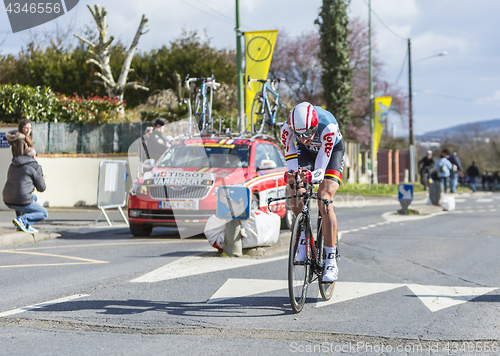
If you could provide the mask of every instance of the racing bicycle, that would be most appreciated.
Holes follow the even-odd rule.
[[[303,204],[302,212],[298,214],[293,225],[289,250],[288,269],[288,286],[290,302],[294,313],[298,313],[302,310],[305,303],[307,293],[308,285],[318,280],[320,293],[323,300],[330,300],[333,294],[335,283],[325,282],[322,281],[326,256],[326,252],[322,230],[322,217],[320,213],[318,215],[316,238],[314,239],[310,211],[310,204],[311,200],[319,200],[326,204],[328,212],[328,205],[332,203],[332,200],[323,199],[318,197],[316,192],[313,191],[314,185],[309,182],[307,183],[302,183],[306,190],[303,194],[299,195],[274,198],[268,198],[268,208],[271,202],[299,197],[302,198]],[[306,246],[307,256],[305,261],[297,261],[297,253],[301,234],[304,230],[306,237]],[[336,257],[337,263],[340,256],[338,246],[338,234],[336,240]],[[298,182],[298,174],[296,174],[296,182]],[[297,185],[297,190],[302,186]]]
[[[258,82],[262,84],[262,88],[255,96],[253,100],[251,114],[251,133],[256,134],[267,134],[270,130],[280,142],[280,134],[281,126],[287,121],[288,113],[286,106],[282,104],[278,91],[279,91],[279,85],[286,79],[277,77],[270,79],[251,79],[249,75],[247,79],[247,84],[250,90],[252,91],[251,82]],[[269,94],[274,95],[274,100],[271,100]]]
[[[214,132],[213,127],[212,117],[211,116],[212,112],[213,90],[217,89],[217,87],[221,85],[215,81],[214,75],[208,78],[189,78],[189,73],[185,80],[186,85],[189,89],[191,82],[200,82],[200,88],[197,93],[195,98],[194,105],[194,114],[198,124],[198,128],[201,133],[205,133]],[[210,99],[207,98],[207,93],[209,87],[210,89]]]

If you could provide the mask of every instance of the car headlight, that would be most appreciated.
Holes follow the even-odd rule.
[[[139,189],[138,194],[145,195],[147,195],[148,194],[148,190],[147,186],[143,185],[141,185]]]

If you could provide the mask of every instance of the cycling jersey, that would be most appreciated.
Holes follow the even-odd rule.
[[[333,179],[340,183],[342,176],[344,165],[344,145],[337,146],[343,142],[338,123],[332,114],[321,107],[315,106],[318,116],[318,127],[316,132],[310,145],[304,145],[297,141],[296,137],[292,133],[287,123],[284,124],[281,131],[281,138],[285,153],[285,157],[288,170],[297,170],[299,166],[304,167],[304,159],[298,160],[298,154],[311,163],[314,168],[313,175],[313,183],[318,183],[325,179]],[[295,145],[295,142],[298,142],[299,151]],[[315,162],[310,162],[313,158]]]

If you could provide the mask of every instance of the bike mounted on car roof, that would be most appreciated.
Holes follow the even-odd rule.
[[[281,102],[279,94],[279,85],[286,80],[284,78],[274,77],[270,79],[252,79],[248,75],[247,82],[248,88],[252,90],[251,82],[257,82],[262,84],[262,88],[256,93],[252,103],[250,130],[251,133],[262,134],[270,133],[275,136],[278,140],[281,133],[281,126],[287,121],[288,115],[288,111],[285,105]]]
[[[216,82],[213,73],[211,77],[205,78],[190,78],[188,73],[185,80],[186,87],[191,91],[190,84],[192,82],[200,82],[200,87],[196,95],[194,103],[194,116],[196,120],[198,129],[201,134],[210,133],[215,133],[212,118],[212,113],[213,91],[218,88],[221,84]],[[190,98],[188,98],[187,101],[189,112],[189,117],[191,120],[193,113]],[[207,93],[208,89],[210,89],[209,99]],[[191,127],[192,123],[190,123],[190,131]]]

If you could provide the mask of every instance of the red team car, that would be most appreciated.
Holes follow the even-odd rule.
[[[271,197],[284,196],[286,192],[286,185],[284,181],[284,173],[286,169],[285,159],[279,147],[272,142],[257,137],[240,139],[216,138],[199,138],[179,139],[159,159],[151,170],[134,182],[128,200],[128,213],[131,233],[135,236],[149,236],[154,226],[181,227],[196,227],[203,229],[209,217],[216,214],[218,187],[226,185],[242,185],[248,187],[251,193],[251,209],[267,210],[267,199]],[[290,228],[294,214],[287,209],[284,202],[271,204],[271,210],[281,216],[283,228]]]

